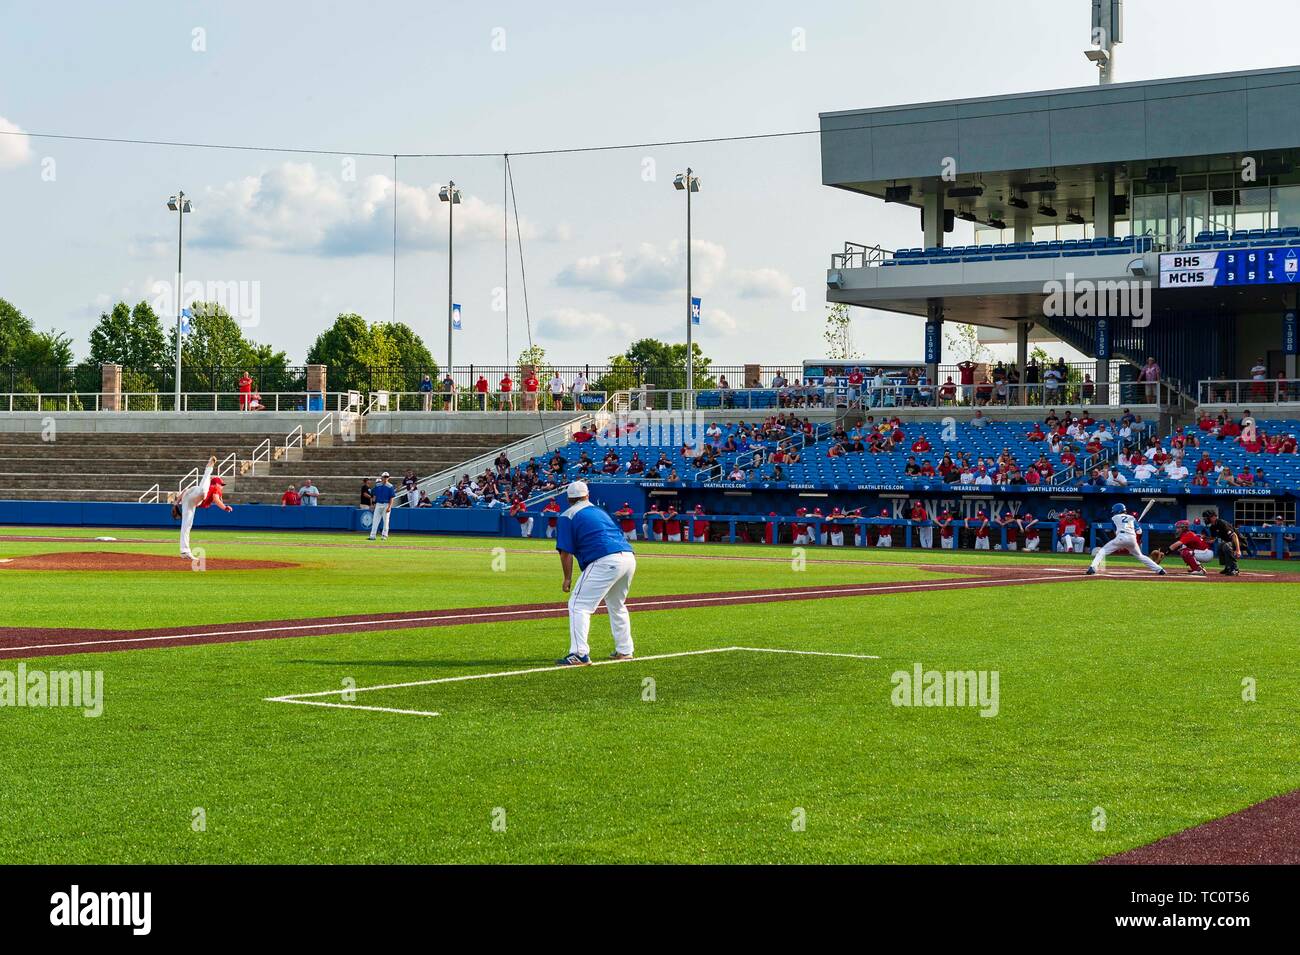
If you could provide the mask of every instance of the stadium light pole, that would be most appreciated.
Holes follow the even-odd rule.
[[[674,188],[686,193],[686,274],[687,282],[686,297],[687,301],[686,348],[686,382],[689,406],[694,407],[693,348],[693,316],[691,227],[691,194],[700,191],[700,180],[698,176],[694,176],[692,168],[688,167],[685,173],[676,175],[673,182]]]
[[[439,200],[448,203],[449,212],[448,233],[448,277],[447,281],[448,293],[447,311],[448,337],[447,375],[452,375],[453,339],[453,234],[454,206],[462,201],[461,191],[456,188],[454,181],[449,180],[448,184],[439,189]]]
[[[175,367],[175,405],[174,410],[179,413],[182,409],[181,390],[182,350],[182,327],[183,305],[182,297],[183,277],[183,221],[184,214],[192,212],[192,203],[182,190],[167,199],[167,209],[178,213],[178,260],[176,286],[176,344]]]

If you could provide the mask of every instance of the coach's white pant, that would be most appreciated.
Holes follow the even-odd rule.
[[[892,533],[882,533],[878,536],[877,543],[877,547],[888,548],[892,547]]]
[[[185,491],[181,497],[180,556],[191,558],[190,535],[197,508],[206,497],[210,489],[212,473],[212,466],[207,466],[199,483]]]
[[[917,529],[921,548],[929,549],[933,547],[933,527],[921,527]]]
[[[1026,539],[1024,548],[1026,552],[1036,552],[1039,550],[1040,538],[1035,534],[1031,534]]]
[[[570,653],[589,655],[588,635],[592,615],[603,599],[607,609],[616,652],[632,655],[633,647],[630,616],[625,603],[636,568],[636,560],[631,552],[621,552],[602,557],[588,565],[579,576],[571,591],[568,603],[570,628]]]
[[[947,536],[945,537],[941,537],[941,549],[955,549],[956,545],[956,540],[955,536]]]
[[[625,539],[631,542],[637,540],[637,532],[634,528],[633,530],[628,530],[623,532]]]
[[[976,537],[974,545],[974,549],[979,550],[990,550],[990,538],[986,537]]]
[[[1118,535],[1098,549],[1091,563],[1091,567],[1095,570],[1101,564],[1105,557],[1120,550],[1126,550],[1133,555],[1149,569],[1153,571],[1159,571],[1161,567],[1141,551],[1140,544],[1135,536],[1127,535]]]
[[[844,533],[842,529],[836,529],[829,534],[829,542],[831,546],[844,546]]]
[[[389,502],[378,502],[373,506],[371,527],[369,535],[369,540],[375,540],[377,532],[381,532],[384,539],[388,539],[391,513],[391,506]]]
[[[1075,536],[1067,534],[1060,538],[1061,542],[1061,550],[1065,552],[1083,553],[1085,541],[1082,536]]]
[[[530,517],[519,525],[520,526],[521,538],[531,538],[534,525],[534,518]]]

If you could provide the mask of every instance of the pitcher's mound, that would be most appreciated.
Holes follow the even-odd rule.
[[[101,552],[62,552],[23,556],[0,560],[0,570],[79,571],[191,571],[195,567],[190,560],[182,557],[105,551]],[[207,571],[284,569],[300,566],[289,562],[262,560],[229,559],[209,557],[202,560],[202,568]]]

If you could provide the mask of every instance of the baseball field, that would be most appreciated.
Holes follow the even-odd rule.
[[[554,668],[569,647],[558,561],[547,541],[402,536],[374,544],[353,535],[220,532],[196,528],[196,563],[178,559],[174,532],[0,527],[0,717],[8,772],[0,775],[0,862],[1094,862],[1126,853],[1171,861],[1268,861],[1281,842],[1241,837],[1270,819],[1270,799],[1300,788],[1300,768],[1285,755],[1299,733],[1296,610],[1300,581],[1282,561],[1243,562],[1241,577],[1188,578],[1176,559],[1161,579],[1113,557],[1104,576],[1085,579],[1083,557],[641,543],[632,594],[637,659],[612,663],[607,619],[593,622],[591,668]],[[83,693],[69,697],[74,670]]]

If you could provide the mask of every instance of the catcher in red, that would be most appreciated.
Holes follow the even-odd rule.
[[[1169,551],[1181,557],[1187,566],[1189,575],[1208,576],[1202,563],[1214,559],[1215,551],[1210,547],[1210,543],[1198,534],[1192,531],[1188,521],[1180,520],[1174,524],[1175,541],[1171,545]],[[1157,549],[1151,556],[1158,564],[1163,560],[1164,553]]]

